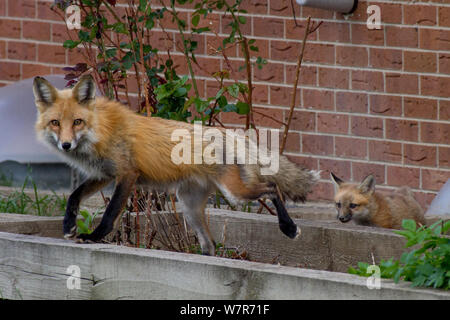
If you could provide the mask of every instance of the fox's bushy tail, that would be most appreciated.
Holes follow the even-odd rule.
[[[307,195],[312,189],[314,185],[320,178],[320,173],[317,171],[305,169],[287,159],[285,156],[280,156],[279,161],[279,171],[273,175],[261,176],[261,179],[273,184],[277,185],[284,199],[289,199],[295,202],[305,202]]]

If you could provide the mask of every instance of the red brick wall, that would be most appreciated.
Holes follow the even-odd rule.
[[[331,199],[333,192],[329,177],[330,170],[347,180],[360,181],[366,174],[373,173],[381,189],[405,185],[412,187],[421,203],[426,206],[450,175],[450,0],[406,1],[367,1],[361,0],[357,11],[348,17],[338,13],[295,6],[299,23],[303,26],[308,15],[324,24],[310,37],[302,70],[297,105],[286,150],[293,159],[311,168],[322,170],[322,179],[312,195],[311,199]],[[270,62],[261,70],[255,70],[253,77],[255,88],[255,107],[272,118],[256,116],[257,126],[280,128],[279,122],[272,120],[284,121],[288,113],[296,60],[303,35],[303,28],[296,28],[290,7],[290,0],[252,0],[243,2],[249,12],[247,24],[243,29],[248,36],[256,38],[260,55]],[[61,72],[61,67],[80,62],[80,56],[75,52],[67,52],[60,46],[66,35],[60,18],[49,10],[50,1],[28,0],[0,0],[0,86],[37,75]],[[196,67],[201,93],[212,95],[218,86],[209,73],[227,66],[219,56],[212,56],[208,45],[215,46],[217,42],[213,34],[198,36],[199,48],[197,56],[203,68]],[[366,26],[368,4],[375,4],[381,7],[382,30],[368,30]],[[211,26],[221,33],[227,33],[227,18],[213,13],[210,17]],[[154,33],[152,42],[176,50],[176,46],[161,33]],[[242,65],[242,55],[236,47],[227,52],[234,66]],[[221,119],[229,124],[242,124],[244,119],[228,114]],[[187,72],[181,55],[174,52],[173,56],[178,64],[180,72]],[[173,24],[167,20],[165,24],[170,36],[179,39]],[[179,9],[188,20],[191,10]]]

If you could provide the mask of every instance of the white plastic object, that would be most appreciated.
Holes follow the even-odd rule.
[[[33,78],[29,78],[0,88],[0,162],[8,160],[16,161],[22,163],[59,163],[63,161],[53,152],[47,147],[37,141],[34,129],[37,115],[37,111],[34,100],[33,88]],[[67,82],[62,75],[49,75],[43,77],[47,79],[52,85],[59,89],[63,89]]]
[[[433,200],[426,213],[426,215],[435,215],[444,216],[448,218],[450,218],[450,177],[440,190],[436,197]]]
[[[322,9],[326,10],[335,11],[342,13],[348,13],[352,12],[355,8],[358,0],[295,0],[299,5]]]

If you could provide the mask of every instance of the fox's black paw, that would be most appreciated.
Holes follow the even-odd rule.
[[[76,236],[76,232],[77,228],[78,227],[74,226],[71,228],[67,228],[70,230],[66,232],[64,232],[64,238],[67,239],[72,239]],[[64,229],[66,229],[65,227]]]
[[[76,241],[78,243],[97,243],[101,242],[101,237],[96,236],[92,234],[88,234],[84,233],[86,234],[81,234],[76,237],[77,238]]]
[[[297,238],[300,234],[300,229],[296,224],[292,222],[293,223],[280,223],[279,226],[281,231],[287,236],[292,239],[293,239]]]

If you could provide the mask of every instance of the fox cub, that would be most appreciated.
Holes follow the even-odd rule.
[[[331,179],[335,187],[335,201],[337,212],[337,218],[344,223],[353,219],[357,224],[361,225],[372,226],[395,229],[401,229],[402,219],[414,219],[416,223],[424,225],[425,221],[423,211],[421,207],[414,198],[410,189],[404,186],[390,195],[383,195],[375,191],[375,178],[371,175],[367,176],[359,185],[345,182],[331,172]]]
[[[115,190],[98,227],[90,234],[80,234],[78,238],[95,242],[100,240],[113,230],[114,223],[120,215],[135,184],[153,188],[159,190],[175,190],[188,223],[197,234],[203,254],[213,255],[215,251],[214,242],[209,232],[204,213],[209,194],[218,189],[232,202],[240,201],[255,200],[264,195],[271,199],[277,210],[280,230],[290,238],[295,238],[300,231],[289,216],[282,201],[283,197],[296,201],[303,201],[318,177],[317,173],[297,166],[283,156],[279,156],[279,170],[271,175],[260,175],[261,164],[240,164],[235,160],[232,164],[214,163],[184,163],[178,164],[172,161],[171,155],[178,142],[172,140],[173,131],[182,128],[189,138],[195,136],[192,124],[152,117],[146,117],[133,112],[118,102],[96,97],[95,83],[90,75],[81,77],[73,89],[58,90],[42,77],[35,77],[33,88],[38,113],[36,128],[38,139],[60,154],[69,164],[83,171],[90,177],[70,195],[63,223],[63,231],[66,238],[76,237],[76,219],[81,201],[115,180]]]

